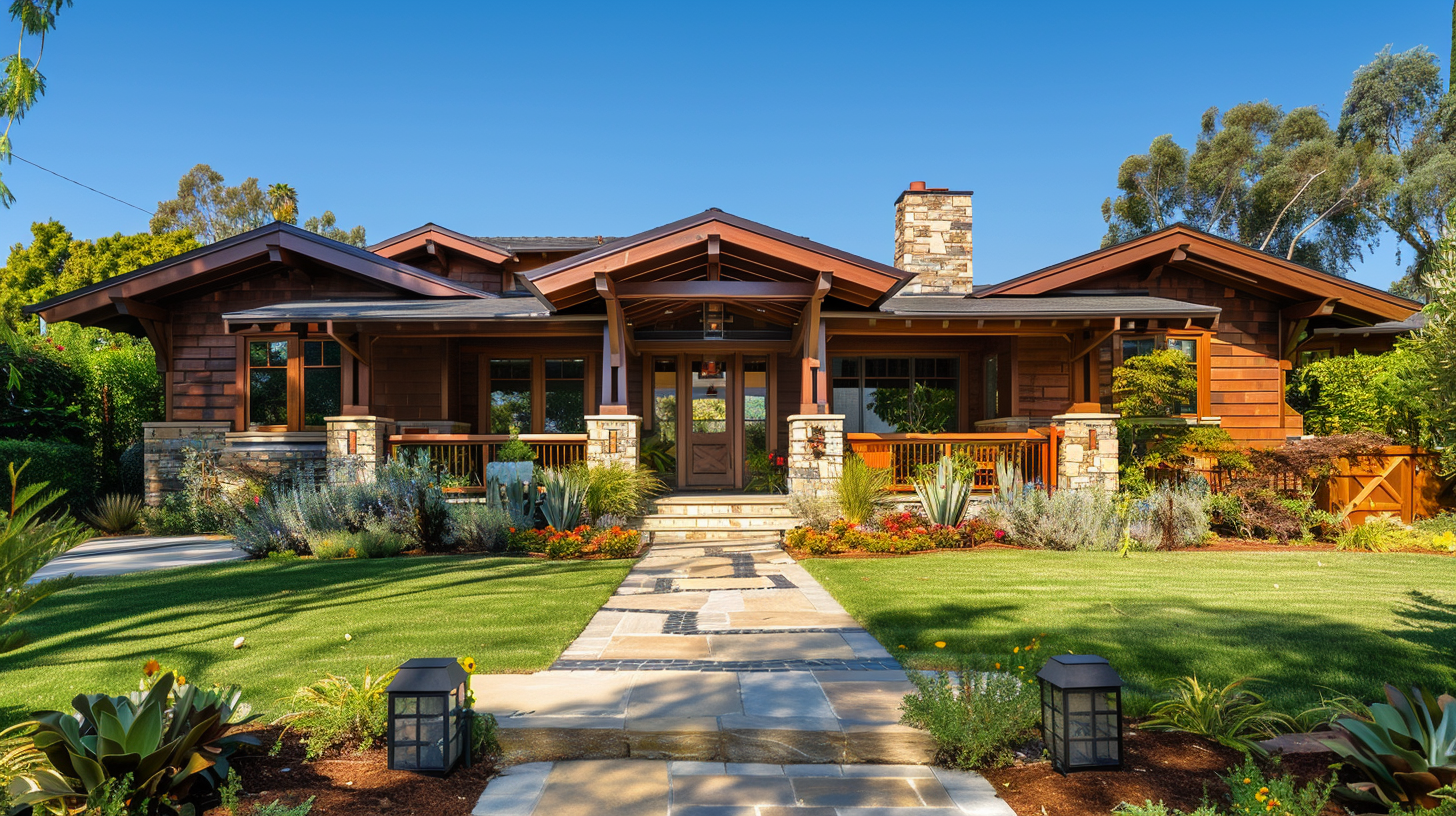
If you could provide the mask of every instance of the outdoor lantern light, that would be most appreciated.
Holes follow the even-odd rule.
[[[1064,775],[1072,771],[1122,769],[1122,751],[1121,678],[1105,659],[1094,655],[1060,655],[1050,658],[1038,674],[1041,692],[1041,725],[1043,741],[1051,756],[1053,768]]]
[[[389,707],[388,736],[388,769],[448,774],[463,756],[468,760],[471,712],[467,705],[468,674],[454,658],[418,658],[405,661],[387,689]]]

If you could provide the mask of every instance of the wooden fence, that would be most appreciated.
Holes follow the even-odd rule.
[[[495,461],[498,450],[511,438],[505,434],[427,434],[397,434],[389,437],[389,453],[392,457],[395,450],[426,450],[431,461],[445,473],[465,481],[472,487],[483,487],[485,479],[485,464]],[[519,438],[531,446],[537,457],[535,462],[539,467],[562,468],[586,457],[587,434],[521,434]]]
[[[892,474],[892,491],[912,491],[913,482],[927,466],[934,467],[944,455],[972,467],[974,492],[993,492],[997,486],[996,466],[999,461],[1012,462],[1025,483],[1055,489],[1057,476],[1057,447],[1062,431],[1050,427],[1021,433],[941,434],[898,434],[846,433],[846,445],[872,468],[889,468]]]

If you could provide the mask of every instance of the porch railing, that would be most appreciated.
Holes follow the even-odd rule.
[[[891,489],[897,491],[913,491],[913,482],[925,466],[934,467],[943,456],[949,456],[972,472],[973,491],[978,492],[993,492],[997,486],[996,464],[1004,459],[1014,465],[1024,483],[1039,485],[1050,490],[1056,486],[1059,429],[1049,427],[1020,433],[906,434],[846,433],[847,445],[872,467],[891,469]]]
[[[495,461],[498,450],[510,440],[507,434],[427,434],[398,434],[389,436],[389,455],[398,450],[425,450],[432,462],[446,473],[462,480],[472,487],[483,487],[485,480],[485,464]],[[521,434],[519,438],[531,446],[537,456],[535,463],[540,467],[562,468],[586,457],[587,434]]]

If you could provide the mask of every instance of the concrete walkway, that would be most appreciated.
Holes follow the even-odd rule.
[[[165,537],[155,536],[121,536],[92,539],[55,558],[33,576],[31,582],[71,574],[88,577],[107,576],[244,559],[247,555],[235,547],[229,538],[198,536]]]
[[[679,816],[763,816],[780,813],[803,816],[979,813],[1003,816],[1012,813],[979,776],[929,769],[936,746],[926,733],[900,724],[899,701],[913,688],[896,661],[772,540],[735,537],[655,544],[552,668],[532,675],[478,675],[472,680],[479,710],[496,715],[509,772],[490,783],[476,814],[655,814]]]

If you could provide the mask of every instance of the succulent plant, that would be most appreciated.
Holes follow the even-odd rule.
[[[538,500],[538,493],[534,486],[513,478],[502,481],[498,475],[489,475],[487,479],[487,502],[490,507],[506,513],[512,527],[529,530],[535,526],[535,518]]]
[[[1370,705],[1371,720],[1348,716],[1336,718],[1330,727],[1336,736],[1320,738],[1323,744],[1346,759],[1366,776],[1368,781],[1350,784],[1336,790],[1336,796],[1349,802],[1386,808],[1394,804],[1432,809],[1442,804],[1438,791],[1456,784],[1456,698],[1449,695],[1435,696],[1414,686],[1409,697],[1387,683],[1385,690],[1387,702]]]
[[[943,456],[937,465],[934,478],[914,481],[914,487],[929,520],[938,525],[955,526],[964,519],[971,493],[972,484],[957,475],[951,458]]]
[[[572,472],[547,468],[541,472],[540,477],[545,490],[542,512],[547,524],[558,530],[568,530],[576,526],[581,520],[586,496],[586,486],[581,478]]]
[[[239,744],[259,744],[252,736],[228,734],[231,726],[247,720],[247,707],[239,704],[240,691],[237,687],[209,690],[177,684],[170,671],[147,691],[121,697],[102,695],[78,695],[72,703],[79,717],[57,711],[42,711],[34,715],[30,737],[36,749],[46,756],[48,766],[12,783],[11,793],[17,806],[69,801],[104,796],[119,784],[127,785],[125,800],[134,807],[146,800],[157,813],[182,813],[189,808],[183,804],[195,786],[214,789],[228,774],[228,759]]]

